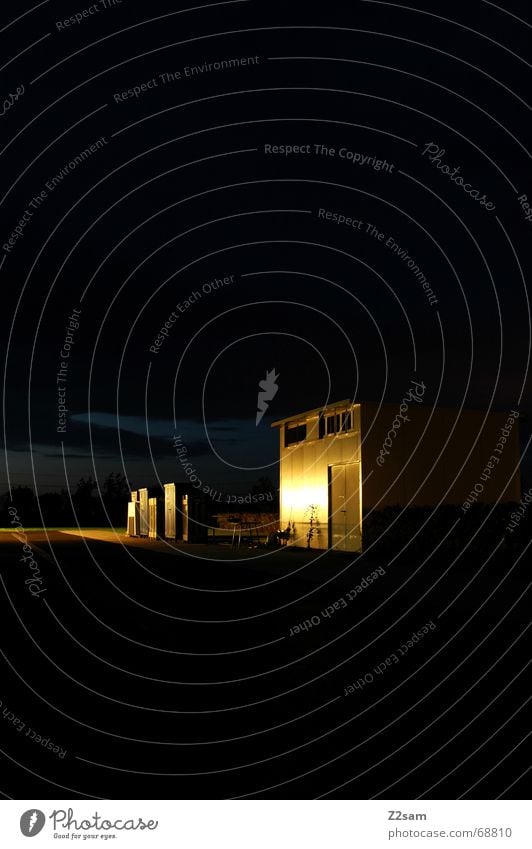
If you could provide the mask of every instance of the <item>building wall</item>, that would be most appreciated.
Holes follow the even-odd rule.
[[[461,505],[469,498],[471,503],[489,503],[520,500],[519,449],[518,421],[505,429],[510,414],[495,412],[486,415],[483,411],[466,410],[459,414],[456,408],[432,408],[413,402],[405,414],[411,421],[402,421],[394,435],[389,432],[400,405],[386,404],[381,406],[365,403],[361,407],[363,502],[363,511],[395,505],[433,506],[439,503]],[[388,437],[389,454],[379,454]],[[507,434],[505,443],[499,442],[503,430]],[[379,455],[385,459],[381,466],[377,461]]]
[[[284,425],[279,426],[280,438],[280,522],[282,530],[294,523],[295,536],[292,540],[296,545],[307,546],[307,533],[310,527],[310,509],[312,504],[315,508],[318,521],[317,529],[311,538],[311,548],[329,548],[328,499],[328,467],[333,464],[360,462],[360,409],[357,404],[353,409],[353,430],[345,433],[318,438],[318,414],[307,417],[294,418],[294,422],[307,422],[307,437],[305,441],[285,447],[285,430]]]
[[[290,419],[290,425],[307,423],[306,440],[285,447],[285,422],[279,423],[280,447],[280,523],[283,530],[293,525],[292,543],[306,547],[312,507],[317,524],[311,539],[311,548],[329,548],[329,467],[335,464],[359,463],[362,486],[361,508],[365,512],[390,506],[427,506],[520,501],[519,448],[518,420],[509,421],[509,414],[468,410],[460,412],[452,408],[432,408],[412,400],[397,428],[399,404],[362,404],[353,406],[353,431],[319,438],[317,412]]]

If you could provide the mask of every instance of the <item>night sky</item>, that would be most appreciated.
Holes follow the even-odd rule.
[[[398,401],[415,375],[426,383],[426,403],[530,412],[528,281],[532,225],[523,195],[532,196],[530,173],[530,31],[524,3],[428,4],[412,7],[373,1],[321,6],[241,0],[176,9],[176,3],[101,2],[93,5],[51,2],[5,9],[2,136],[2,281],[5,352],[5,445],[8,470],[2,486],[25,484],[40,492],[74,484],[81,475],[123,471],[133,486],[182,479],[171,440],[180,433],[204,481],[238,493],[264,475],[276,481],[277,436],[271,421],[341,399]],[[278,373],[278,391],[260,425],[255,424],[258,384],[272,368]],[[61,354],[71,315],[77,318],[65,370]],[[159,335],[173,311],[177,318]]]

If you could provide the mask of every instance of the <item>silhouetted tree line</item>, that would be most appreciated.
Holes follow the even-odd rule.
[[[43,525],[47,527],[104,526],[124,526],[126,522],[126,513],[130,490],[126,478],[120,473],[111,473],[102,481],[100,493],[97,482],[91,476],[81,477],[73,493],[65,488],[58,492],[46,492],[36,496],[32,488],[24,486],[13,487],[11,497],[8,492],[3,495],[0,510],[0,526],[10,527],[11,517],[8,513],[8,507],[14,506],[24,527],[38,527]]]
[[[110,473],[101,483],[99,492],[97,482],[90,476],[80,478],[73,493],[65,488],[58,492],[46,492],[36,496],[31,487],[19,486],[13,488],[11,498],[7,492],[0,498],[0,527],[11,527],[11,517],[8,512],[8,508],[14,505],[24,527],[101,527],[109,525],[113,527],[125,527],[130,490],[127,480],[121,473]],[[274,493],[272,500],[244,505],[247,512],[252,512],[267,509],[274,513],[278,511],[278,493],[270,479],[261,477],[250,490],[251,494]],[[149,495],[164,500],[164,489],[159,485],[149,486]],[[206,498],[207,513],[219,512],[222,504],[211,502]],[[224,503],[224,510],[245,509],[230,507]]]

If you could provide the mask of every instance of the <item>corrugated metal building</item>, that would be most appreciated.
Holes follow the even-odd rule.
[[[361,551],[363,536],[363,513],[391,506],[432,507],[440,504],[461,506],[465,513],[472,504],[520,501],[518,414],[432,407],[423,404],[421,384],[414,382],[401,404],[354,403],[348,399],[274,422],[280,433],[280,529],[291,528],[290,543],[315,548],[334,548],[350,551]]]

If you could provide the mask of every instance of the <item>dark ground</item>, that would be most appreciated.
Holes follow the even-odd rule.
[[[223,798],[239,796],[305,798],[327,794],[335,798],[491,798],[524,796],[530,755],[528,743],[529,709],[526,701],[529,601],[523,594],[529,582],[529,559],[502,550],[486,562],[480,554],[455,564],[444,554],[424,562],[421,554],[395,560],[365,554],[354,559],[334,551],[320,557],[290,548],[272,552],[215,546],[180,546],[169,555],[166,544],[132,540],[128,546],[54,532],[27,533],[46,591],[34,599],[27,590],[20,540],[5,532],[0,540],[3,640],[1,684],[3,750],[10,763],[3,787],[7,796],[22,798]],[[387,571],[342,608],[305,632],[289,636],[292,627],[319,614],[380,565]],[[373,671],[431,619],[437,626],[380,676]],[[29,727],[67,752],[62,758],[26,735]],[[346,696],[343,689],[370,672],[375,679]],[[17,731],[17,717],[26,725]]]

